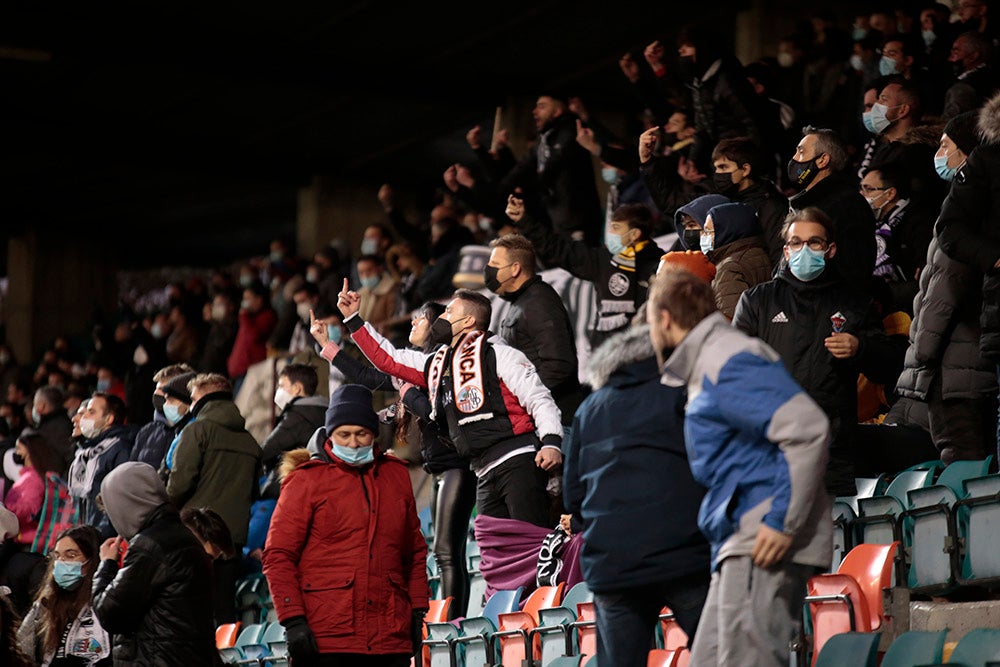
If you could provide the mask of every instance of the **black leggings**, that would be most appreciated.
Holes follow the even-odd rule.
[[[465,615],[468,606],[469,588],[469,578],[466,554],[466,546],[469,534],[469,525],[476,498],[477,478],[469,468],[454,468],[433,475],[432,499],[434,535],[432,549],[441,578],[440,587],[442,598],[452,596],[452,602],[449,609],[449,620]]]

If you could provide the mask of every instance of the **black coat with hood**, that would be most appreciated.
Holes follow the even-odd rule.
[[[1000,262],[1000,94],[990,98],[979,113],[978,127],[983,143],[973,151],[955,177],[936,224],[936,231],[941,247],[946,254],[982,274],[982,304],[980,322],[982,329],[980,349],[983,356],[993,362],[1000,363],[1000,271],[997,267]]]
[[[193,532],[182,523],[177,510],[170,505],[162,482],[152,467],[142,462],[125,462],[110,473],[101,485],[101,495],[108,514],[116,530],[128,543],[123,561],[103,560],[94,575],[92,587],[92,605],[102,625],[113,637],[113,662],[116,667],[133,665],[142,667],[205,666],[222,664],[214,640],[212,563]]]
[[[328,398],[322,395],[293,398],[285,407],[272,430],[261,444],[261,462],[267,478],[262,489],[262,498],[278,498],[280,482],[277,476],[277,467],[283,453],[301,447],[308,442],[315,431],[325,423],[325,415],[328,404]]]

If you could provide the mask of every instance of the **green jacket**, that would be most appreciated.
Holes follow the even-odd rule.
[[[167,485],[167,492],[173,504],[180,509],[187,507],[207,507],[217,512],[227,524],[235,545],[246,545],[251,505],[258,498],[261,472],[261,448],[253,437],[245,428],[245,421],[235,404],[226,394],[210,395],[201,398],[197,407],[195,419],[182,430],[175,452],[173,465]]]

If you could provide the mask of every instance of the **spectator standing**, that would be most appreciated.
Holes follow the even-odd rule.
[[[113,636],[113,664],[216,666],[220,661],[214,638],[216,625],[213,618],[213,594],[211,563],[197,538],[182,522],[176,509],[170,503],[162,482],[152,467],[142,462],[125,462],[106,477],[99,491],[117,535],[104,541],[99,550],[100,564],[93,578],[92,605],[101,626]]]
[[[62,476],[66,469],[74,458],[74,449],[71,437],[72,424],[63,404],[65,400],[65,394],[60,388],[50,385],[46,385],[35,390],[32,407],[32,420],[47,445],[52,451],[61,466],[55,470]]]
[[[233,348],[235,342],[238,326],[237,305],[230,291],[220,291],[215,293],[209,305],[205,307],[205,319],[208,323],[208,329],[196,362],[192,365],[204,372],[227,374],[227,359]]]
[[[352,664],[385,667],[406,667],[419,645],[424,614],[429,606],[426,561],[426,541],[422,534],[406,464],[378,450],[374,440],[379,427],[370,391],[358,385],[343,385],[331,397],[325,425],[309,443],[309,460],[294,468],[284,480],[264,552],[264,569],[279,619],[286,629],[289,653],[294,662],[318,666]]]
[[[260,462],[261,450],[255,439],[244,427],[245,421],[233,401],[232,384],[222,375],[200,374],[187,384],[191,393],[193,420],[179,433],[166,490],[168,497],[179,511],[189,507],[206,507],[219,513],[226,522],[238,554],[247,541],[251,505],[259,494]],[[235,588],[239,573],[239,559],[217,561],[215,568],[216,598],[216,624],[236,621]]]
[[[235,340],[227,361],[227,372],[237,392],[248,369],[254,364],[265,359],[267,355],[266,343],[277,324],[277,315],[270,303],[270,293],[267,287],[258,280],[244,288],[238,318],[238,326]]]
[[[727,318],[732,318],[741,295],[749,288],[769,280],[772,272],[770,260],[765,249],[759,221],[753,208],[747,204],[737,203],[728,203],[715,206],[708,211],[700,238],[701,250],[716,267],[717,272],[712,284],[718,308]]]
[[[698,527],[697,515],[705,490],[693,479],[687,460],[684,436],[685,389],[662,384],[647,325],[617,333],[596,350],[589,360],[589,383],[595,390],[577,409],[566,447],[563,490],[565,509],[581,524],[583,543],[580,560],[585,580],[595,595],[597,618],[597,654],[610,665],[644,667],[662,607],[668,606],[691,641],[695,632],[708,589],[710,554],[708,543]],[[649,516],[671,516],[670,527],[649,524]],[[649,488],[661,489],[651,496]]]
[[[699,514],[699,526],[711,545],[712,578],[692,648],[692,666],[747,664],[768,667],[788,665],[789,641],[797,636],[808,578],[820,568],[828,569],[832,553],[831,500],[823,488],[822,477],[826,466],[829,422],[821,408],[796,384],[772,348],[732,327],[716,309],[710,285],[685,271],[665,271],[655,279],[646,308],[651,340],[659,358],[665,357],[662,381],[669,386],[686,387],[685,444],[693,477],[707,489]],[[740,590],[739,604],[733,604],[729,590]]]
[[[196,375],[188,364],[173,364],[162,368],[153,376],[156,386],[152,396],[154,415],[152,420],[139,428],[128,460],[146,462],[158,470],[162,465],[169,446],[176,436],[181,426],[180,414],[175,406],[167,416],[165,409],[169,396],[184,399],[190,404],[190,396],[186,389],[186,383]],[[169,386],[172,394],[166,393]]]

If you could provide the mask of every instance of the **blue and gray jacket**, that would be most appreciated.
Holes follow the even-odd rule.
[[[786,561],[828,568],[832,557],[832,523],[830,499],[823,486],[829,443],[829,420],[818,406],[791,377],[773,348],[733,328],[722,314],[714,313],[697,324],[675,349],[664,366],[663,383],[672,386],[687,385],[688,395],[684,432],[690,466],[695,479],[708,489],[699,512],[698,525],[711,543],[713,570],[727,557],[750,555],[761,522],[795,537]]]

